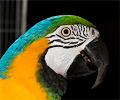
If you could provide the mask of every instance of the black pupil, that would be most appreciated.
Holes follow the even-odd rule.
[[[66,28],[64,31],[64,34],[68,34],[68,30]]]

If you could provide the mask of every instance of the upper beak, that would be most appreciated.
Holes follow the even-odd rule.
[[[85,52],[91,61],[93,65],[95,65],[98,69],[98,71],[96,72],[98,72],[96,81],[95,82],[93,86],[91,87],[93,88],[97,87],[102,81],[106,73],[108,65],[109,60],[108,55],[108,51],[106,46],[102,39],[99,38],[94,40],[85,47]]]
[[[68,70],[67,73],[67,78],[70,79],[74,79],[86,76],[88,76],[96,72],[97,71],[98,75],[97,73],[97,78],[93,86],[91,87],[93,88],[97,87],[102,81],[106,73],[108,65],[109,60],[108,57],[108,51],[106,46],[102,39],[98,38],[94,40],[89,43],[85,48],[74,60],[72,64]]]

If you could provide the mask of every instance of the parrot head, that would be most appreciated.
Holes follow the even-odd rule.
[[[98,73],[97,76],[96,80],[92,88],[94,88],[98,86],[102,81],[104,77],[107,70],[108,60],[108,53],[106,45],[100,37],[100,34],[95,25],[85,19],[82,18],[78,16],[72,15],[60,15],[58,16],[54,16],[46,19],[38,23],[31,28],[25,33],[16,40],[6,52],[4,56],[1,58],[0,63],[0,72],[1,72],[0,76],[6,78],[7,78],[6,73],[7,73],[6,69],[8,69],[12,62],[13,65],[13,63],[15,58],[22,53],[23,53],[27,52],[28,61],[34,54],[34,57],[32,58],[33,62],[30,59],[29,63],[32,63],[36,61],[38,63],[34,66],[40,67],[36,72],[36,80],[42,84],[42,86],[50,87],[49,93],[51,91],[55,93],[59,92],[60,95],[61,92],[66,90],[67,82],[66,80],[77,79],[88,76],[96,72]],[[29,51],[28,53],[27,51],[29,47]],[[32,68],[28,66],[30,70]]]
[[[47,66],[49,66],[52,70],[58,74],[62,75],[64,78],[69,79],[74,79],[86,76],[94,73],[95,71],[95,70],[91,70],[92,66],[93,68],[97,68],[98,74],[96,81],[92,88],[93,88],[99,85],[101,82],[105,74],[108,63],[108,53],[107,48],[105,44],[101,38],[99,37],[100,35],[99,31],[96,28],[93,24],[82,18],[77,16],[65,15],[67,16],[59,16],[50,18],[50,20],[55,20],[56,23],[60,23],[60,25],[58,26],[56,25],[55,31],[45,36],[50,40],[49,44],[50,44],[46,51],[46,53],[44,57],[44,60]]]

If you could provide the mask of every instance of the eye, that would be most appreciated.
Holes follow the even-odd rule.
[[[63,36],[67,37],[68,36],[71,34],[71,30],[67,27],[66,27],[64,28],[63,28],[61,32]]]

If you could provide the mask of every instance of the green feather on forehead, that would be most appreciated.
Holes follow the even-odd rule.
[[[81,17],[73,15],[61,15],[57,16],[54,16],[47,19],[52,22],[53,23],[55,23],[50,27],[48,29],[48,34],[51,33],[57,29],[55,28],[57,28],[62,25],[67,25],[80,24],[84,25],[88,27],[92,27],[96,28],[96,26],[92,24],[92,23],[85,19]]]
[[[69,25],[76,24],[80,24],[84,25],[88,27],[96,27],[96,26],[92,24],[92,23],[85,19],[81,17],[73,15],[58,15],[60,16],[56,16],[52,18],[53,17],[51,17],[54,23],[58,24],[59,25]]]

